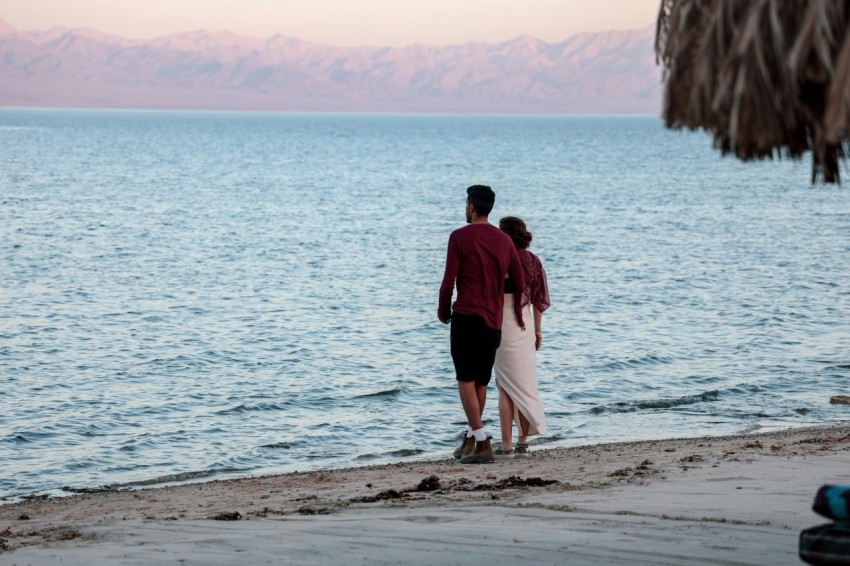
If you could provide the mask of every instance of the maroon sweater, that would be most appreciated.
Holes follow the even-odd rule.
[[[525,289],[526,285],[522,266],[511,238],[496,227],[486,223],[466,225],[452,232],[449,239],[445,272],[440,289],[439,310],[441,318],[448,319],[452,312],[480,316],[488,327],[499,330],[502,326],[505,274],[509,276],[516,289]],[[524,329],[521,310],[522,300],[515,300],[517,322]],[[450,305],[455,282],[457,286],[457,297],[455,303]]]

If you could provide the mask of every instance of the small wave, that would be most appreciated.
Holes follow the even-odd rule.
[[[396,387],[396,388],[374,392],[366,393],[355,396],[355,398],[362,398],[385,397],[394,397],[402,393],[403,389],[402,387]]]
[[[78,488],[67,486],[61,488],[62,491],[75,494],[88,494],[117,491],[117,489],[113,487],[104,486],[100,487],[88,487]]]
[[[58,435],[52,432],[32,431],[28,431],[26,432],[22,432],[14,433],[4,438],[0,439],[2,442],[21,443],[32,443],[42,439],[49,439]]]
[[[533,444],[541,444],[557,442],[563,440],[570,438],[569,434],[565,432],[561,433],[552,433],[537,437],[533,441],[529,441]]]
[[[814,216],[825,217],[841,217],[850,218],[850,212],[835,211],[831,212],[817,212],[813,213]]]
[[[220,410],[215,413],[220,415],[235,414],[248,413],[258,411],[278,411],[285,410],[285,404],[271,403],[261,403],[256,405],[242,404],[229,408]]]
[[[604,364],[602,369],[626,369],[649,365],[660,365],[673,363],[674,359],[665,357],[652,355],[649,355],[638,358],[634,358],[622,361],[615,361]]]
[[[218,469],[179,473],[166,475],[146,480],[112,484],[102,487],[106,490],[115,490],[125,488],[143,487],[156,485],[187,482],[195,480],[204,479],[217,475],[228,473],[238,473],[248,471],[240,468],[224,468]]]
[[[367,460],[391,458],[401,458],[414,456],[425,453],[425,450],[421,449],[402,449],[400,450],[377,454],[375,453],[364,454],[357,457],[356,460]]]
[[[259,448],[281,449],[287,449],[287,450],[291,448],[291,445],[287,443],[281,442],[277,442],[279,443],[273,443],[259,446],[261,447]]]
[[[407,457],[416,455],[421,454],[426,451],[422,449],[400,449],[402,450],[393,451],[386,454],[387,456],[394,457]]]
[[[148,434],[144,434],[139,437],[126,441],[118,450],[122,452],[135,452],[137,449],[155,447],[157,444],[157,439],[153,436]]]
[[[24,126],[6,125],[0,125],[0,132],[13,131],[46,131],[50,128],[42,127]]]
[[[665,409],[695,404],[705,402],[712,402],[718,400],[720,391],[714,390],[697,395],[693,395],[670,399],[646,400],[641,400],[626,402],[620,402],[605,406],[598,406],[589,410],[593,414],[636,412],[642,410]]]

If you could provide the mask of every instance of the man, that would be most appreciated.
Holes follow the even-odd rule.
[[[439,320],[445,324],[451,323],[451,353],[456,372],[460,398],[469,425],[462,445],[453,454],[463,463],[481,463],[493,461],[493,451],[483,425],[482,418],[486,397],[486,389],[491,377],[496,351],[500,343],[504,300],[503,289],[506,277],[511,279],[517,290],[525,289],[524,275],[516,250],[509,236],[487,221],[494,204],[495,194],[489,186],[475,185],[467,188],[466,220],[468,225],[452,232],[449,239],[445,272],[440,291],[438,313]],[[517,296],[515,317],[522,328],[521,302]],[[457,287],[457,298],[452,307],[451,300],[455,283]]]

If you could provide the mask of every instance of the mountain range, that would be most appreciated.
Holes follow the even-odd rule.
[[[193,31],[147,40],[120,38],[86,28],[54,28],[44,31],[21,31],[0,18],[0,106],[303,111],[516,113],[660,113],[661,73],[655,62],[653,47],[654,26],[636,30],[577,34],[559,43],[547,43],[527,35],[499,43],[472,43],[442,46],[415,44],[404,47],[334,47],[278,35],[265,39],[246,37],[225,31]]]

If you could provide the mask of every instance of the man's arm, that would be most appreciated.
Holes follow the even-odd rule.
[[[452,235],[449,239],[444,277],[440,288],[438,310],[437,314],[439,320],[445,324],[449,323],[451,319],[451,301],[456,278],[460,267],[460,261],[456,243]]]

